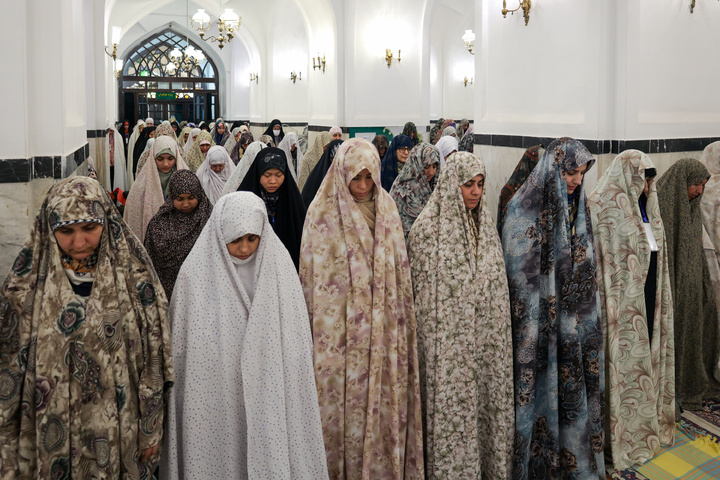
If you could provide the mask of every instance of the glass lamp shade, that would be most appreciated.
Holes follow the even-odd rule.
[[[166,68],[166,71],[170,74],[174,74],[176,67],[174,63],[168,63],[165,68]]]
[[[206,13],[204,9],[199,9],[192,17],[192,21],[200,27],[198,28],[204,29],[208,28],[210,23],[210,16]]]
[[[224,13],[218,18],[226,25],[228,29],[237,30],[239,27],[240,21],[240,17],[235,13],[234,13],[233,9],[225,9]]]
[[[176,48],[171,51],[170,56],[172,58],[176,58],[181,59],[183,55],[183,53],[177,48]]]
[[[122,71],[124,63],[122,59],[116,59],[115,62],[115,70],[118,71]]]
[[[462,35],[462,40],[467,44],[474,42],[474,41],[476,37],[472,30],[465,30],[465,32],[463,36]]]
[[[120,40],[121,36],[122,28],[118,26],[113,26],[112,29],[112,36],[111,38],[112,44],[118,44]]]

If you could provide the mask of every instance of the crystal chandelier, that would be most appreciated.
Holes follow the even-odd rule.
[[[183,53],[179,48],[173,49],[170,54],[170,62],[166,66],[166,72],[170,75],[174,75],[182,71],[189,72],[200,64],[205,58],[204,54],[200,50],[196,49],[188,43],[188,45]]]
[[[233,38],[235,33],[240,29],[241,19],[232,9],[225,9],[217,21],[218,29],[218,36],[210,36],[206,38],[205,35],[210,27],[211,19],[204,9],[200,9],[193,15],[191,24],[193,28],[199,31],[199,36],[206,41],[218,41],[220,50],[224,47],[224,43],[230,43]]]

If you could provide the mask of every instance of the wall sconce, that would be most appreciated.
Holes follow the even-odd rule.
[[[463,83],[466,88],[469,82],[472,86],[474,79],[474,77],[469,77],[471,78],[465,77],[464,78]]]
[[[690,12],[691,14],[694,13],[694,9],[696,1],[695,0],[691,0],[690,8]]]
[[[290,79],[295,85],[297,79],[298,80],[302,80],[301,73],[299,71],[297,75],[293,70],[290,75]]]
[[[255,81],[256,83],[256,85],[259,81],[259,75],[256,73],[250,73],[250,82]]]
[[[122,59],[117,59],[114,61],[114,65],[115,75],[118,80],[119,78],[123,68],[124,63]]]
[[[386,49],[385,60],[387,63],[388,69],[391,65],[391,64],[393,57],[393,53],[390,49]],[[398,50],[397,61],[400,62],[401,60],[401,50]]]
[[[323,73],[325,73],[326,61],[324,52],[322,58],[322,60],[318,52],[317,61],[317,66],[316,63],[316,59],[317,58],[313,57],[313,70],[317,69],[321,69]]]
[[[476,37],[472,30],[465,30],[465,32],[462,38],[466,48],[468,49],[469,53],[474,55],[473,48],[473,43]]]
[[[112,26],[112,35],[111,39],[113,46],[112,53],[108,51],[108,47],[105,47],[105,53],[110,56],[115,60],[117,59],[117,46],[120,40],[122,28],[118,26]]]
[[[503,5],[502,14],[505,19],[508,12],[512,14],[516,11],[523,9],[523,14],[525,21],[525,25],[527,26],[529,21],[529,17],[531,6],[531,0],[521,0],[519,7],[513,10],[508,10],[506,4],[506,0],[503,0]]]

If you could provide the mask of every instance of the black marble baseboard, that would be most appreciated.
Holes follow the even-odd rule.
[[[303,122],[282,122],[282,126],[283,125],[291,127],[304,127],[308,125],[307,123]],[[268,128],[271,124],[271,122],[249,122],[250,126],[255,127]]]
[[[433,119],[435,120],[430,120],[429,123],[431,125],[437,124],[439,119]],[[463,118],[457,119],[458,118],[452,120],[456,123],[456,126],[462,119]],[[474,120],[472,119],[468,119],[470,124],[474,124]],[[443,119],[446,120],[448,119]]]
[[[329,131],[332,127],[333,126],[313,125],[308,125],[308,131],[311,132],[325,132]],[[340,127],[342,131],[342,133],[347,134],[349,134],[351,128],[347,127]]]
[[[700,138],[655,139],[643,140],[593,140],[579,139],[593,155],[610,154],[618,154],[629,149],[636,149],[648,154],[659,153],[667,153],[693,151],[702,151],[708,144],[718,141],[720,137],[704,137]],[[474,144],[502,147],[519,148],[527,148],[540,144],[547,146],[557,138],[550,137],[474,134]]]
[[[105,129],[100,129],[96,130],[88,130],[86,131],[87,135],[87,138],[99,138],[106,137],[107,135],[107,130]]]
[[[60,179],[67,177],[89,156],[89,144],[85,144],[74,152],[65,157],[65,172],[63,172],[63,156],[44,156],[34,157],[27,159],[0,159],[0,184],[5,183],[25,183],[35,179],[47,178]]]

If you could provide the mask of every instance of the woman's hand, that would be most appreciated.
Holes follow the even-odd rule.
[[[141,463],[145,463],[149,458],[157,454],[158,448],[158,444],[156,444],[151,447],[146,448],[145,450],[139,451],[139,455],[140,461]]]

